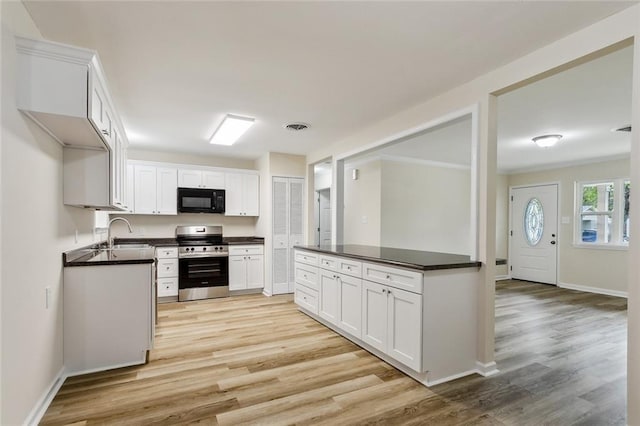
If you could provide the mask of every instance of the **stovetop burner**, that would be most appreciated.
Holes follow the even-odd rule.
[[[176,237],[179,247],[179,258],[188,257],[219,257],[228,256],[228,245],[223,243],[222,230],[222,226],[213,226],[204,225],[200,226],[178,226],[176,229]]]

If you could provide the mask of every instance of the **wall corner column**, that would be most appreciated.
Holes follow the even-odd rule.
[[[496,184],[497,162],[497,100],[496,96],[489,94],[480,103],[478,118],[478,133],[479,139],[478,158],[478,256],[482,264],[478,293],[477,344],[477,360],[489,368],[495,361],[495,278],[496,268],[495,264],[496,252]]]
[[[640,259],[640,233],[631,232],[635,234],[630,238],[629,247],[628,310],[627,382],[627,425],[636,426],[640,425],[640,404],[636,403],[640,400],[640,264],[632,259]],[[631,200],[640,200],[640,43],[637,34],[634,40],[634,55],[632,85],[632,115],[631,152],[630,174],[631,184]],[[640,224],[640,210],[637,203],[630,210],[630,222],[636,224]],[[640,28],[640,16],[638,16],[638,28]]]

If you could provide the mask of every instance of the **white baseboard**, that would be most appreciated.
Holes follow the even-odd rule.
[[[66,370],[64,366],[63,366],[34,407],[23,424],[28,425],[38,425],[58,391],[60,389],[67,377]]]
[[[486,363],[482,363],[478,361],[476,361],[476,372],[481,375],[485,377],[491,376],[496,374],[500,372],[497,368],[497,364],[494,362]]]
[[[478,371],[474,369],[449,376],[441,378],[432,381],[427,379],[426,384],[428,387],[435,386],[439,384],[458,379],[467,376],[477,373],[478,373]]]
[[[497,275],[495,278],[496,281],[508,280],[512,278],[511,277],[510,275]]]
[[[262,294],[268,297],[271,297],[272,295],[272,293],[268,291],[266,290],[267,289],[263,290]]]
[[[614,290],[596,287],[587,286],[575,284],[558,282],[557,287],[568,289],[586,292],[606,295],[625,298],[628,298],[628,293],[625,291]]]

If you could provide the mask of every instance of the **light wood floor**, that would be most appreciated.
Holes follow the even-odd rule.
[[[211,425],[260,424],[266,425],[289,424],[345,425],[352,424],[477,425],[621,425],[625,424],[626,350],[626,300],[560,289],[552,286],[505,280],[497,284],[496,309],[496,356],[500,373],[488,379],[474,375],[428,389],[297,311],[290,296],[265,297],[256,295],[195,302],[166,304],[160,307],[156,343],[147,365],[70,378],[66,381],[43,418],[42,424],[174,424],[199,423]]]

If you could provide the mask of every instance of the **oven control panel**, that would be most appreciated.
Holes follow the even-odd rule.
[[[179,247],[179,257],[209,257],[224,256],[228,256],[228,245],[198,245],[196,246],[183,246]]]

